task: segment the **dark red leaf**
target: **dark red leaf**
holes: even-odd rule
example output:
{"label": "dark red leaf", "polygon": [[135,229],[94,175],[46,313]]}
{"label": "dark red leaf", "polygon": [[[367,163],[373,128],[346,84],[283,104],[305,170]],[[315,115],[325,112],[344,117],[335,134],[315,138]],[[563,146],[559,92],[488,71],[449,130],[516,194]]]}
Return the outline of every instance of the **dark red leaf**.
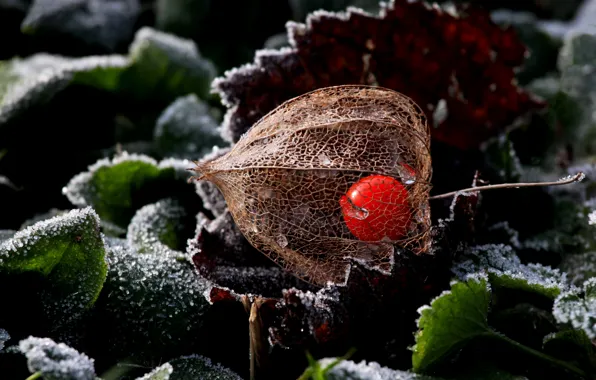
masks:
{"label": "dark red leaf", "polygon": [[[438,123],[438,128],[432,128],[433,138],[462,149],[475,148],[483,141],[501,131],[525,113],[543,104],[518,88],[514,78],[514,69],[523,63],[526,50],[512,28],[503,29],[492,22],[487,11],[459,5],[452,13],[419,1],[395,0],[384,6],[378,16],[352,9],[345,13],[315,12],[307,18],[306,24],[287,23],[291,47],[277,51],[265,50],[257,52],[254,63],[230,71],[214,82],[214,87],[229,110],[224,122],[224,133],[229,140],[235,141],[263,116],[286,100],[321,87],[345,84],[371,84],[394,89],[410,97],[424,109],[430,121]],[[433,113],[440,99],[445,100],[448,112],[445,119],[433,119]]]}

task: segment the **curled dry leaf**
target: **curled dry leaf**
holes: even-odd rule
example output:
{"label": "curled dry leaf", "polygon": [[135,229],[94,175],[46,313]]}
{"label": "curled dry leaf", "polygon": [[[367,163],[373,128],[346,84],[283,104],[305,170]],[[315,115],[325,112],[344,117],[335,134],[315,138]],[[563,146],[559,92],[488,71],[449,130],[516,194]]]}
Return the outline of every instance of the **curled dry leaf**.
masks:
{"label": "curled dry leaf", "polygon": [[223,156],[197,164],[196,170],[201,178],[212,182],[221,190],[236,224],[250,243],[271,259],[298,277],[320,286],[329,282],[345,284],[352,260],[386,273],[392,269],[395,248],[404,248],[420,253],[427,251],[430,245],[430,220],[428,202],[431,172],[429,129],[424,114],[412,100],[390,89],[358,85],[347,85],[319,89],[286,102],[261,119]]}

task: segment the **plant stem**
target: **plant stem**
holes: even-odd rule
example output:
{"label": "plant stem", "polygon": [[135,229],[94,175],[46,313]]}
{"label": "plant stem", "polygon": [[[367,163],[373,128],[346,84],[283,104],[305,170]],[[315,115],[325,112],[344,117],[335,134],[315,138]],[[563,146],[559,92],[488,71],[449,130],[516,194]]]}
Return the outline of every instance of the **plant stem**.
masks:
{"label": "plant stem", "polygon": [[35,372],[35,373],[28,377],[26,380],[32,380],[39,379],[42,375],[42,373],[40,372]]}
{"label": "plant stem", "polygon": [[561,360],[555,358],[539,351],[524,345],[502,334],[492,331],[488,331],[482,335],[486,336],[490,338],[495,338],[505,342],[509,344],[519,350],[525,353],[552,364],[560,368],[564,369],[582,377],[587,378],[587,373],[573,365]]}
{"label": "plant stem", "polygon": [[579,172],[572,177],[562,180],[547,182],[517,183],[508,183],[491,185],[474,187],[463,189],[429,197],[429,200],[447,198],[459,194],[468,192],[472,192],[496,189],[511,188],[533,187],[552,186],[564,185],[582,181],[585,176],[583,172]]}

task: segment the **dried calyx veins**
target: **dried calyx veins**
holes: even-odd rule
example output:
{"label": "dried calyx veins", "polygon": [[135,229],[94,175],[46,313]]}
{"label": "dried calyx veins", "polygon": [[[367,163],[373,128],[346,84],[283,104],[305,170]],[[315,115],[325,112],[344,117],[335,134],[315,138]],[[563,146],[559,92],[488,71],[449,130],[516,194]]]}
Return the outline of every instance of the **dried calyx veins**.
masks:
{"label": "dried calyx veins", "polygon": [[258,121],[227,154],[213,160],[197,163],[195,170],[201,178],[213,182],[222,191],[235,222],[250,243],[273,260],[299,277],[321,286],[330,281],[339,284],[345,283],[352,259],[384,272],[391,271],[395,247],[405,248],[420,254],[428,250],[430,223],[428,197],[431,170],[429,130],[423,113],[417,105],[406,96],[389,89],[357,85],[346,85],[319,89],[287,101]]}

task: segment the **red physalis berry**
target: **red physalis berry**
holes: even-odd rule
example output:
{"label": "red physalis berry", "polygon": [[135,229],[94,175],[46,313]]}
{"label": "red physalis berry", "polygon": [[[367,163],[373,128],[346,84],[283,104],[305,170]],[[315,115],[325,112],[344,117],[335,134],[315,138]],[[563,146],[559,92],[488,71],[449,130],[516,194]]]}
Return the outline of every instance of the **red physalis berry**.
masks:
{"label": "red physalis berry", "polygon": [[[403,184],[394,178],[382,175],[371,175],[361,179],[352,185],[345,195],[341,197],[340,202],[345,223],[352,234],[362,241],[380,241],[385,240],[394,241],[403,238],[407,232],[411,214],[408,198],[408,192]],[[405,169],[415,174],[411,167]]]}

